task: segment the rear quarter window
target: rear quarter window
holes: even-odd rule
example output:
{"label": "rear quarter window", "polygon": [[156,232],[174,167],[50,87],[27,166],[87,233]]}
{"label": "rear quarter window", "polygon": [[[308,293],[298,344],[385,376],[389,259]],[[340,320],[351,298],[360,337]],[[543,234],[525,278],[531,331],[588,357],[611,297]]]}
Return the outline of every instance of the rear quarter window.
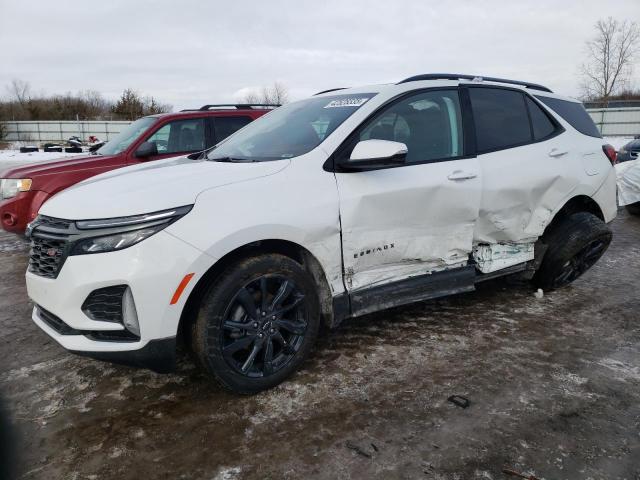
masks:
{"label": "rear quarter window", "polygon": [[536,95],[535,97],[558,114],[574,128],[582,134],[598,138],[603,138],[595,124],[581,103],[568,101],[559,99]]}
{"label": "rear quarter window", "polygon": [[528,107],[533,130],[535,141],[541,140],[551,136],[556,132],[556,126],[549,117],[547,113],[530,98],[526,96],[527,107]]}

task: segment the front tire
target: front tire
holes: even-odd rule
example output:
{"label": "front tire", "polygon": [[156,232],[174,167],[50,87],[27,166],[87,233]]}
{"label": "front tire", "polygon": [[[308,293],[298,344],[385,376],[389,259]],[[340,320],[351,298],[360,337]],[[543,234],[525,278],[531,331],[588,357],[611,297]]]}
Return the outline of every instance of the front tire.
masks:
{"label": "front tire", "polygon": [[565,286],[574,281],[595,264],[608,248],[612,238],[612,232],[604,222],[594,215],[586,212],[579,212],[569,216],[543,236],[543,242],[549,245],[541,264],[533,279],[533,283],[538,287],[547,290],[551,290]]}
{"label": "front tire", "polygon": [[266,254],[241,261],[221,274],[209,287],[203,298],[192,334],[192,346],[197,358],[204,367],[222,386],[236,393],[251,394],[276,386],[291,375],[308,358],[317,337],[320,325],[320,308],[314,282],[301,265],[288,257],[277,254]]}

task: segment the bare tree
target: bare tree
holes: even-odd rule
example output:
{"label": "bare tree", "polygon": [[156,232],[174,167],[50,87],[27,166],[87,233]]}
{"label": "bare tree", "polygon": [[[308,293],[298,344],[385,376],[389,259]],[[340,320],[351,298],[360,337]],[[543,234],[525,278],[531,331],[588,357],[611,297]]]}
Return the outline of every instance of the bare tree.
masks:
{"label": "bare tree", "polygon": [[252,104],[257,104],[262,102],[260,94],[256,91],[248,91],[242,98],[243,103]]}
{"label": "bare tree", "polygon": [[30,84],[23,80],[17,79],[13,79],[7,87],[10,99],[18,103],[21,107],[25,107],[31,97],[31,91]]}
{"label": "bare tree", "polygon": [[622,87],[626,87],[631,74],[634,56],[638,51],[640,40],[640,29],[637,23],[626,20],[622,22],[609,17],[604,20],[600,20],[595,24],[596,34],[592,39],[586,42],[587,59],[581,68],[583,79],[583,89],[586,97],[592,99],[598,99],[606,101]]}
{"label": "bare tree", "polygon": [[276,81],[271,87],[264,87],[262,92],[264,103],[273,104],[283,104],[288,102],[288,89],[281,83]]}
{"label": "bare tree", "polygon": [[106,114],[104,113],[109,111],[111,107],[110,102],[105,99],[100,92],[93,90],[86,90],[78,93],[78,95],[85,106],[86,111],[85,118],[98,118]]}
{"label": "bare tree", "polygon": [[265,86],[259,91],[255,90],[247,92],[242,99],[244,103],[253,104],[257,104],[261,103],[268,104],[283,104],[288,102],[289,98],[288,90],[286,86],[279,82],[274,82],[273,86]]}

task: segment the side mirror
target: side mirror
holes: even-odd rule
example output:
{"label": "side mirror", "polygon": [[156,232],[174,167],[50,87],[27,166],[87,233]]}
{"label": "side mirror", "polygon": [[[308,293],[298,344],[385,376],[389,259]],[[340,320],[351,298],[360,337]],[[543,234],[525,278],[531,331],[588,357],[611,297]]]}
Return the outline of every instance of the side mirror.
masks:
{"label": "side mirror", "polygon": [[150,142],[146,141],[141,144],[140,145],[135,152],[135,156],[138,158],[146,158],[151,156],[158,155],[158,151],[157,146],[155,142]]}
{"label": "side mirror", "polygon": [[343,168],[356,170],[360,169],[389,167],[401,165],[405,163],[408,151],[407,147],[404,143],[384,140],[372,139],[358,142],[354,148],[348,161],[341,164]]}

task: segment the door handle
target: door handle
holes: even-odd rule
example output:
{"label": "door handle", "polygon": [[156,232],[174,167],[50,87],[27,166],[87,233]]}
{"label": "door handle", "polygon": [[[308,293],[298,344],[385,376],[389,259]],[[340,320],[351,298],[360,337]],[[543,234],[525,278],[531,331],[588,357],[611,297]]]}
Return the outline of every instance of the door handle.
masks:
{"label": "door handle", "polygon": [[554,148],[549,151],[548,156],[551,157],[557,158],[567,154],[569,152],[566,150],[562,150],[555,148]]}
{"label": "door handle", "polygon": [[461,170],[457,170],[449,174],[447,178],[450,180],[454,181],[458,181],[472,179],[477,177],[477,174],[472,172],[465,172]]}

